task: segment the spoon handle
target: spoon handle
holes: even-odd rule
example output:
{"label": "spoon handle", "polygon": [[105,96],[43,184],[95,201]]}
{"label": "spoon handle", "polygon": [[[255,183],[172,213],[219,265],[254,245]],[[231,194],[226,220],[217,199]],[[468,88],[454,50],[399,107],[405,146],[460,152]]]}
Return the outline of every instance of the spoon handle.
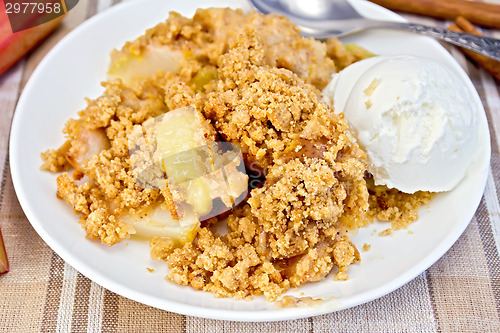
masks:
{"label": "spoon handle", "polygon": [[384,22],[383,27],[401,29],[430,36],[447,42],[473,51],[495,60],[500,61],[500,40],[498,39],[482,36],[472,35],[474,34],[456,32],[441,28],[412,23],[388,23],[386,26]]}

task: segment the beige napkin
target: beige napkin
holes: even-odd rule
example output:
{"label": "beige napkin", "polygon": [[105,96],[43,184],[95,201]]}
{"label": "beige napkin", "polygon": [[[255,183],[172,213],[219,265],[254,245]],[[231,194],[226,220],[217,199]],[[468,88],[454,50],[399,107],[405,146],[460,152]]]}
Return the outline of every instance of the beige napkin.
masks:
{"label": "beige napkin", "polygon": [[[473,219],[464,234],[445,256],[425,272],[398,290],[375,301],[342,311],[306,319],[267,323],[244,323],[203,319],[185,316],[156,309],[119,296],[90,281],[64,262],[41,240],[25,217],[16,198],[10,175],[8,155],[8,140],[10,124],[18,97],[27,79],[45,53],[66,33],[87,18],[120,1],[102,0],[82,0],[69,14],[62,26],[38,49],[0,78],[0,222],[11,265],[11,272],[0,277],[0,332],[253,332],[500,332],[500,201],[500,83],[468,62],[460,52],[450,46],[446,46],[470,76],[484,103],[492,136],[492,161],[485,194]],[[411,16],[412,21],[439,25],[443,22]],[[499,38],[500,34],[497,30],[494,35]],[[499,4],[500,0],[489,0]]]}

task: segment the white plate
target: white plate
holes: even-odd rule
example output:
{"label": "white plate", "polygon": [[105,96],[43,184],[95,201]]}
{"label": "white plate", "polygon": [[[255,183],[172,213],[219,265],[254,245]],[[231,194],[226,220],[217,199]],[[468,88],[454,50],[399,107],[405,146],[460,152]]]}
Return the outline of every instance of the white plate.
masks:
{"label": "white plate", "polygon": [[[444,254],[458,238],[471,220],[483,193],[490,157],[490,143],[487,122],[481,102],[468,77],[450,55],[435,40],[402,32],[378,30],[352,36],[352,40],[378,54],[411,54],[435,59],[456,71],[472,94],[481,111],[479,115],[481,142],[472,170],[456,189],[448,193],[438,195],[429,206],[421,210],[419,220],[409,227],[413,234],[404,229],[386,237],[375,236],[373,230],[383,231],[386,225],[376,224],[360,231],[352,240],[361,248],[365,242],[372,245],[368,252],[362,252],[362,263],[351,266],[349,281],[333,281],[330,277],[321,282],[306,285],[293,294],[299,296],[301,292],[308,296],[328,300],[320,306],[280,309],[260,297],[249,301],[214,298],[211,294],[176,285],[164,280],[167,270],[166,264],[150,260],[148,244],[132,240],[110,247],[85,238],[85,233],[69,205],[56,198],[56,175],[40,171],[41,159],[39,154],[49,148],[58,147],[64,140],[61,131],[65,122],[85,106],[84,97],[96,98],[103,90],[98,83],[105,78],[109,51],[142,34],[145,29],[165,19],[171,9],[190,17],[197,7],[226,6],[250,8],[246,1],[188,0],[179,1],[149,0],[124,3],[88,20],[65,37],[42,61],[31,77],[20,98],[13,121],[10,142],[11,173],[18,198],[27,217],[37,232],[54,251],[81,273],[102,286],[118,294],[151,306],[183,314],[218,319],[249,321],[266,321],[298,318],[322,314],[358,305],[382,296],[398,288],[420,274]],[[401,21],[399,16],[368,2],[354,1],[355,6],[368,16]],[[156,272],[150,273],[146,268],[153,268]]]}

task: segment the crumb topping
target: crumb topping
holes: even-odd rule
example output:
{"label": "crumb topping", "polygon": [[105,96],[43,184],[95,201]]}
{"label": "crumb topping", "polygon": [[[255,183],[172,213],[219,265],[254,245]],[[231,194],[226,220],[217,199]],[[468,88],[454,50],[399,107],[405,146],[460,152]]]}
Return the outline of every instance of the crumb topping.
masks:
{"label": "crumb topping", "polygon": [[[124,240],[137,231],[123,216],[147,211],[156,207],[168,207],[174,219],[179,220],[173,202],[179,199],[178,191],[168,184],[162,189],[141,187],[136,180],[130,159],[128,140],[135,128],[150,119],[185,106],[195,107],[204,125],[207,138],[213,140],[222,139],[239,145],[244,153],[247,169],[260,173],[263,183],[251,186],[247,199],[230,212],[208,220],[182,241],[166,237],[152,237],[149,241],[152,258],[165,261],[169,268],[168,279],[178,284],[213,293],[217,296],[248,299],[260,294],[272,301],[289,289],[324,279],[330,274],[337,280],[346,280],[349,266],[362,260],[358,250],[349,239],[349,231],[366,225],[375,218],[392,223],[390,230],[404,227],[416,219],[418,208],[431,200],[432,193],[409,195],[372,185],[366,174],[365,154],[353,140],[343,115],[338,115],[320,100],[319,92],[328,82],[332,73],[372,54],[362,48],[346,45],[335,39],[324,42],[300,36],[297,28],[284,17],[227,9],[199,9],[191,20],[173,12],[169,18],[111,55],[111,68],[126,66],[129,59],[138,59],[152,48],[182,54],[176,71],[161,71],[130,84],[119,79],[103,82],[105,90],[100,97],[88,101],[87,107],[66,123],[64,130],[67,140],[59,149],[42,152],[43,170],[63,173],[57,177],[57,196],[72,205],[89,237],[110,245]],[[228,232],[220,235],[215,229],[223,223]]]}

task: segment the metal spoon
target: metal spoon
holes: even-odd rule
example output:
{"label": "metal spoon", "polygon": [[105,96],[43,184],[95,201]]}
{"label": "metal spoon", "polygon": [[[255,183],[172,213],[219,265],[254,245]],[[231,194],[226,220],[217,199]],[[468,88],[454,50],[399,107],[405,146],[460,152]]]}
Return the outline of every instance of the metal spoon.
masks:
{"label": "metal spoon", "polygon": [[375,20],[364,17],[346,0],[250,0],[258,11],[266,14],[271,13],[280,14],[286,16],[300,28],[304,35],[317,38],[342,37],[371,28],[380,28],[399,29],[427,35],[476,52],[500,62],[500,40],[493,38],[464,33],[453,32],[446,29],[418,24]]}

